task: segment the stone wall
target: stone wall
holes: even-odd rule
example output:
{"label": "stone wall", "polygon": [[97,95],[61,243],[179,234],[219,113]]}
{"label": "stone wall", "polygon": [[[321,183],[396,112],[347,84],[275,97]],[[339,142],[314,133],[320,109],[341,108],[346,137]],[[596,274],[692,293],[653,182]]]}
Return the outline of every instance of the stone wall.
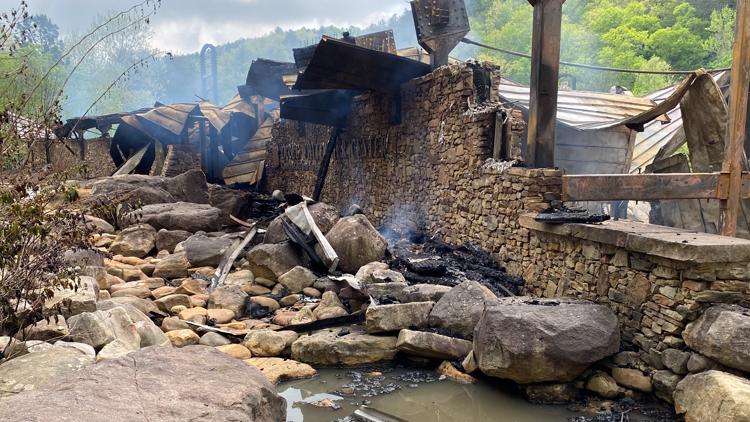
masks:
{"label": "stone wall", "polygon": [[[322,199],[343,209],[354,203],[360,205],[377,224],[395,225],[414,224],[429,230],[437,229],[451,210],[442,206],[441,202],[463,202],[464,198],[440,198],[435,192],[449,193],[455,190],[455,182],[475,180],[481,173],[481,164],[493,151],[495,109],[490,107],[478,112],[469,109],[469,104],[477,104],[480,96],[474,82],[474,72],[494,72],[489,68],[476,68],[466,65],[440,68],[434,73],[404,84],[402,88],[402,124],[390,125],[391,102],[387,96],[369,93],[355,99],[351,117],[338,142],[324,187]],[[270,159],[267,172],[267,187],[311,195],[314,188],[317,171],[329,137],[329,127],[282,120],[273,130],[273,138],[268,147]]]}
{"label": "stone wall", "polygon": [[[174,177],[193,169],[201,169],[201,156],[197,145],[191,144],[172,144],[167,146],[167,152],[160,173],[161,176]],[[152,167],[152,171],[156,170]]]}
{"label": "stone wall", "polygon": [[110,176],[116,169],[109,153],[111,138],[97,138],[83,141],[83,159],[81,159],[81,146],[78,140],[51,141],[48,145],[41,141],[35,143],[31,151],[31,164],[39,167],[49,165],[54,172],[72,172],[68,177],[77,177],[94,178]]}
{"label": "stone wall", "polygon": [[[637,368],[647,372],[663,368],[662,353],[669,349],[686,349],[681,334],[685,326],[713,303],[750,303],[750,241],[627,222],[612,222],[601,225],[546,225],[534,222],[533,215],[561,197],[561,172],[549,169],[503,168],[483,164],[493,154],[495,107],[475,108],[480,89],[473,84],[475,69],[468,65],[453,65],[407,83],[402,88],[403,124],[391,125],[389,121],[390,102],[383,96],[369,93],[355,99],[353,113],[335,151],[321,199],[343,210],[357,202],[377,225],[407,226],[421,229],[451,244],[474,243],[495,255],[512,274],[523,276],[526,281],[525,293],[537,297],[574,296],[609,305],[619,318],[625,348],[636,352],[639,357]],[[310,195],[329,134],[327,127],[283,121],[275,127],[270,145],[266,187]]]}

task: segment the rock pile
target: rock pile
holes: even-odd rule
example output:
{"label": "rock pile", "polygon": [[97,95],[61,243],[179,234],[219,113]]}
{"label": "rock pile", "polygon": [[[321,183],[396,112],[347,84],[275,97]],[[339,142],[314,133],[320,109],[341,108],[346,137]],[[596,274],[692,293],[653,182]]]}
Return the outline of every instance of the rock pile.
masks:
{"label": "rock pile", "polygon": [[[675,404],[690,420],[722,420],[724,413],[741,414],[741,407],[721,410],[715,419],[706,416],[711,410],[690,403],[705,388],[720,396],[727,385],[738,385],[732,401],[747,404],[745,380],[725,372],[747,371],[749,312],[738,306],[712,308],[685,329],[684,341],[693,351],[677,345],[659,353],[664,369],[650,374],[635,352],[620,352],[620,332],[617,319],[608,306],[570,299],[498,298],[498,292],[518,289],[518,282],[506,275],[496,284],[455,277],[448,285],[414,282],[447,279],[451,274],[440,259],[387,260],[388,244],[363,213],[345,217],[323,202],[308,205],[310,217],[339,258],[336,272],[322,264],[325,250],[311,233],[305,240],[291,232],[286,215],[277,217],[229,265],[227,259],[248,235],[248,228],[230,225],[228,217],[239,207],[226,190],[220,190],[223,210],[213,205],[205,179],[194,173],[172,179],[131,177],[104,179],[93,184],[92,194],[136,197],[147,205],[129,212],[115,225],[89,215],[85,221],[98,232],[92,237],[97,251],[71,253],[67,260],[83,274],[78,291],[57,290],[48,304],[66,303],[65,314],[26,328],[14,338],[0,338],[0,351],[7,360],[0,364],[0,396],[12,394],[19,407],[38,399],[42,394],[85,395],[88,401],[82,409],[97,407],[109,389],[89,395],[105,378],[130,374],[118,388],[129,393],[148,382],[186,400],[201,400],[190,395],[190,378],[170,383],[171,375],[180,371],[191,353],[200,370],[214,371],[210,382],[217,383],[239,370],[245,383],[230,392],[219,385],[205,412],[226,420],[277,420],[280,399],[268,386],[283,381],[315,376],[315,366],[355,366],[390,361],[399,356],[438,368],[438,374],[462,382],[473,382],[477,373],[519,383],[530,399],[556,402],[571,400],[586,391],[608,399],[652,393]],[[166,420],[192,418],[199,410],[190,403],[170,414],[158,401],[150,402],[142,395],[118,410]],[[58,402],[54,399],[29,420],[43,420]],[[498,265],[486,270],[473,270],[478,275],[506,274]],[[228,275],[217,285],[217,274],[228,265]],[[15,410],[4,408],[0,416],[16,417]],[[64,376],[72,387],[66,391],[58,381]],[[151,371],[154,377],[139,379],[141,371]],[[468,250],[452,252],[482,256]]]}

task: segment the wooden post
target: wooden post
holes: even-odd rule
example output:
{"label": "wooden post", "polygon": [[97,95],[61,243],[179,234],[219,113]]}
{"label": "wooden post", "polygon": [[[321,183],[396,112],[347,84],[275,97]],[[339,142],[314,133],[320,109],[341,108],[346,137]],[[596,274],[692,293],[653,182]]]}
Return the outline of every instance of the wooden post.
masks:
{"label": "wooden post", "polygon": [[313,198],[315,201],[319,201],[321,196],[323,187],[327,176],[331,158],[335,149],[336,145],[341,129],[340,127],[335,127],[332,131],[331,136],[326,146],[326,149],[320,165],[313,194]]}
{"label": "wooden post", "polygon": [[527,148],[526,160],[531,166],[545,168],[554,168],[554,157],[560,54],[562,5],[566,0],[528,0],[534,8],[534,15],[532,39],[530,101]]}
{"label": "wooden post", "polygon": [[733,55],[733,63],[731,76],[729,122],[727,138],[728,142],[725,149],[725,159],[722,166],[722,173],[729,173],[730,179],[728,197],[721,200],[721,234],[727,236],[736,236],[737,230],[737,223],[741,204],[742,172],[744,168],[744,143],[748,106],[748,88],[750,81],[750,0],[737,0],[737,16],[736,31]]}

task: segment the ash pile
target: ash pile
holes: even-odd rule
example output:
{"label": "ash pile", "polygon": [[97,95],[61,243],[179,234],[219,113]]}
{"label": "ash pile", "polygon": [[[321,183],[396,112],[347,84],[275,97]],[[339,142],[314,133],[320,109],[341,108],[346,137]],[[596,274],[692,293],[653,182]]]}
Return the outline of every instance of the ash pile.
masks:
{"label": "ash pile", "polygon": [[473,280],[488,288],[497,296],[517,296],[525,282],[522,278],[508,274],[505,268],[500,265],[496,259],[478,246],[471,244],[455,247],[434,238],[422,239],[416,242],[408,239],[399,240],[390,247],[392,255],[390,262],[391,267],[400,271],[404,276],[407,282],[414,284],[424,283],[452,287],[459,285],[462,281]]}

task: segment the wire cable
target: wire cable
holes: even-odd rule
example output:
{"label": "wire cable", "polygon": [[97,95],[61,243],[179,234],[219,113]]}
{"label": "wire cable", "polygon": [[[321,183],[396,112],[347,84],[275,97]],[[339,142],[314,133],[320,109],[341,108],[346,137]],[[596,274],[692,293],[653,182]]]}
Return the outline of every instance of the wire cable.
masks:
{"label": "wire cable", "polygon": [[[575,63],[563,61],[559,61],[561,65],[594,70],[614,72],[625,73],[662,75],[687,75],[695,73],[695,71],[684,71],[680,70],[676,71],[639,70],[608,67]],[[461,42],[510,55],[531,59],[531,55],[501,48],[491,46],[473,41],[467,38],[463,38]],[[732,68],[722,68],[718,69],[711,69],[705,71],[711,73],[726,71],[730,71]]]}

